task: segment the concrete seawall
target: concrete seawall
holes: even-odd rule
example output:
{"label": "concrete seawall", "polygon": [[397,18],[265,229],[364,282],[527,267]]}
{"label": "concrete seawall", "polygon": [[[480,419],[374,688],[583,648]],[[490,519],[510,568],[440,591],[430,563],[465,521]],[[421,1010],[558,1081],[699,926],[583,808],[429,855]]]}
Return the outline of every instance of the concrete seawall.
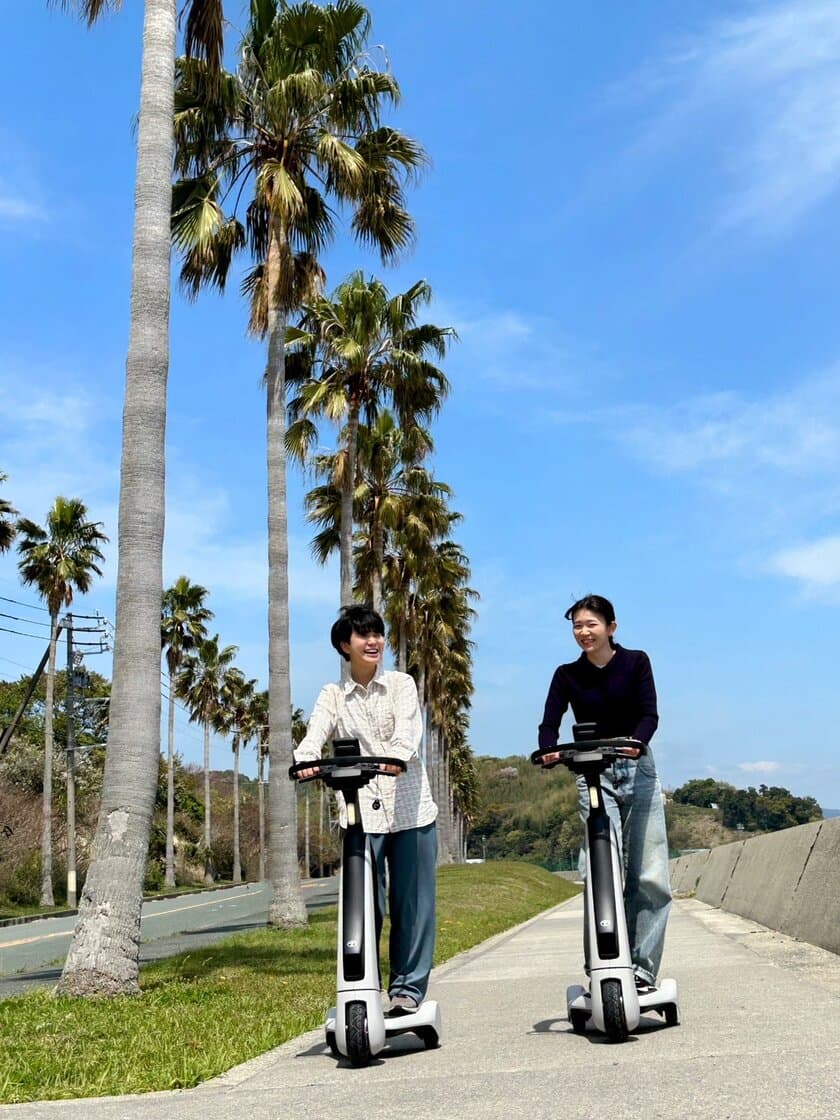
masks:
{"label": "concrete seawall", "polygon": [[743,840],[708,850],[689,853],[670,862],[672,887],[675,894],[695,894],[700,901],[755,921],[770,928],[840,954],[840,818],[834,818]]}

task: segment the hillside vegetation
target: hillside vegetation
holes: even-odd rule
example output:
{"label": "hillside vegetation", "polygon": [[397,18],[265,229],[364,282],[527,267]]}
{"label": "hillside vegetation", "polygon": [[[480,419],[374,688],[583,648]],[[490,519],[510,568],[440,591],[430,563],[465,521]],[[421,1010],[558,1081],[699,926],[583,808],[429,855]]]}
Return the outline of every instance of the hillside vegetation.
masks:
{"label": "hillside vegetation", "polygon": [[[539,864],[553,870],[575,869],[582,837],[574,778],[563,766],[547,772],[533,766],[527,756],[513,755],[503,758],[477,756],[478,809],[468,842],[468,857],[492,859],[515,858]],[[797,824],[822,816],[814,798],[795,798],[777,787],[741,790],[715,785],[722,803],[682,803],[683,799],[699,801],[697,786],[707,795],[706,783],[695,779],[666,797],[665,811],[671,853],[720,845],[760,832]]]}

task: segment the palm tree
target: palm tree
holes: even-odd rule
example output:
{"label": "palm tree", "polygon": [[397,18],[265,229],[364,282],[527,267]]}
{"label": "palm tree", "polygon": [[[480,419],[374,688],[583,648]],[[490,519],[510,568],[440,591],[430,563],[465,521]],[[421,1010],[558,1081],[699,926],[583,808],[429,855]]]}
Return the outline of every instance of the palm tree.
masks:
{"label": "palm tree", "polygon": [[[0,553],[8,551],[14,539],[16,531],[16,525],[13,519],[18,512],[6,499],[0,497]],[[0,484],[6,482],[8,477],[4,472],[0,472]]]}
{"label": "palm tree", "polygon": [[[165,446],[166,390],[169,361],[170,231],[172,189],[174,68],[178,11],[176,0],[145,0],[142,69],[138,131],[129,337],[124,401],[119,515],[116,626],[109,732],[100,813],[74,935],[58,988],[62,994],[126,994],[138,991],[140,921],[142,893],[157,783],[160,752],[160,621],[165,500]],[[222,0],[187,0],[183,9],[186,53],[201,55],[209,72],[218,72],[222,54]],[[119,0],[58,0],[91,24],[108,8],[119,8]]]}
{"label": "palm tree", "polygon": [[202,725],[204,732],[204,845],[205,881],[211,885],[214,881],[211,826],[210,753],[210,732],[218,717],[222,703],[222,688],[225,675],[237,652],[237,647],[232,645],[220,647],[218,634],[198,643],[194,651],[184,659],[176,680],[175,690],[177,696],[185,701],[190,712],[190,720]]}
{"label": "palm tree", "polygon": [[358,271],[341,284],[330,298],[319,297],[307,304],[295,338],[302,369],[321,374],[305,380],[289,409],[293,416],[301,415],[289,428],[286,448],[303,463],[318,435],[312,419],[325,415],[340,425],[340,449],[335,458],[335,482],[341,492],[340,541],[340,604],[351,603],[353,579],[352,553],[354,489],[357,475],[357,439],[362,416],[372,426],[381,407],[391,403],[404,430],[411,430],[435,415],[450,388],[445,374],[430,359],[444,357],[455,330],[417,322],[421,309],[432,301],[432,288],[423,280],[391,298],[383,282]]}
{"label": "palm tree", "polygon": [[34,586],[45,601],[50,614],[50,640],[46,684],[45,732],[41,856],[41,906],[53,906],[52,867],[52,805],[53,721],[55,660],[60,608],[71,606],[75,590],[83,594],[89,590],[93,575],[101,575],[99,564],[104,558],[99,546],[109,540],[100,530],[101,523],[89,522],[87,508],[81,500],[57,497],[43,527],[28,519],[20,519],[17,524],[20,575],[24,584]]}
{"label": "palm tree", "polygon": [[[357,471],[353,496],[353,519],[359,527],[355,535],[354,567],[356,592],[381,614],[383,579],[387,553],[393,534],[400,532],[429,542],[447,529],[452,519],[445,502],[451,495],[450,488],[434,479],[420,461],[432,448],[431,438],[425,430],[416,425],[407,432],[397,426],[391,412],[382,410],[371,426],[359,423],[357,441]],[[338,476],[342,455],[318,455],[310,462],[316,473],[327,477],[327,482],[312,489],[305,498],[308,519],[321,527],[312,542],[312,551],[318,561],[324,564],[339,545],[342,530],[343,500]]]}
{"label": "palm tree", "polygon": [[174,852],[174,785],[175,765],[174,742],[175,707],[175,680],[186,655],[207,637],[206,624],[213,619],[213,612],[203,604],[209,593],[206,588],[190,582],[187,576],[181,576],[163,593],[161,615],[161,645],[166,659],[168,677],[167,806],[165,881],[167,886],[175,887]]}
{"label": "palm tree", "polygon": [[318,255],[336,232],[337,208],[349,208],[355,237],[376,247],[385,261],[393,258],[411,242],[414,226],[404,204],[403,182],[425,161],[420,146],[380,120],[384,108],[397,102],[400,89],[390,72],[373,70],[368,61],[369,12],[353,0],[320,6],[307,1],[292,4],[253,0],[238,71],[210,80],[204,61],[184,59],[178,63],[175,124],[177,153],[172,225],[174,242],[183,255],[182,283],[194,297],[205,284],[224,289],[235,253],[247,250],[253,265],[242,286],[250,301],[250,331],[268,342],[265,368],[268,500],[271,871],[274,890],[269,920],[277,927],[303,926],[307,922],[297,867],[295,792],[285,775],[292,758],[285,449],[286,345],[288,316],[322,282]]}
{"label": "palm tree", "polygon": [[249,741],[255,737],[258,762],[258,816],[259,838],[259,881],[263,882],[266,878],[265,809],[265,764],[268,757],[269,739],[268,714],[268,691],[264,690],[254,694],[251,700],[242,732],[244,741]]}
{"label": "palm tree", "polygon": [[231,734],[234,759],[233,802],[233,882],[237,884],[242,882],[240,843],[240,797],[239,788],[240,766],[240,750],[244,736],[250,729],[248,725],[250,703],[254,695],[256,679],[247,680],[241,670],[233,666],[226,671],[222,681],[220,695],[220,709],[216,723],[216,730]]}

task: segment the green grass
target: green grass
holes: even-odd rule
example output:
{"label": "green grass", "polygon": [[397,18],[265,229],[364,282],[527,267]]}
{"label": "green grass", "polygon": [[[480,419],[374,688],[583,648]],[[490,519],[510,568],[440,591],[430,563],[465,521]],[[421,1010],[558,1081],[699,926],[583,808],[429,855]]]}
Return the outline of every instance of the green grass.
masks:
{"label": "green grass", "polygon": [[[42,989],[0,1003],[0,1036],[4,1041],[0,1063],[0,1103],[144,1092],[193,1086],[319,1025],[334,997],[336,917],[334,908],[311,915],[308,929],[289,933],[266,929],[233,937],[208,948],[151,964],[141,970],[141,995],[108,1000],[55,998]],[[439,874],[437,964],[573,895],[579,888],[533,865],[493,861],[485,864],[443,868]]]}

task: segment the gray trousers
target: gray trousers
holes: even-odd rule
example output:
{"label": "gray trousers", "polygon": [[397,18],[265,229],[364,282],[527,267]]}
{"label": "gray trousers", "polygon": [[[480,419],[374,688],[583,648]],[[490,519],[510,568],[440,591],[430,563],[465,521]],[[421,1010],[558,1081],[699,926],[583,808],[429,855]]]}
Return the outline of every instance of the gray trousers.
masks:
{"label": "gray trousers", "polygon": [[434,957],[435,935],[435,902],[437,847],[436,826],[434,822],[426,826],[382,834],[370,834],[376,874],[376,934],[379,941],[385,913],[387,880],[387,901],[391,924],[389,942],[390,973],[388,987],[389,995],[411,995],[419,1004],[425,998]]}

